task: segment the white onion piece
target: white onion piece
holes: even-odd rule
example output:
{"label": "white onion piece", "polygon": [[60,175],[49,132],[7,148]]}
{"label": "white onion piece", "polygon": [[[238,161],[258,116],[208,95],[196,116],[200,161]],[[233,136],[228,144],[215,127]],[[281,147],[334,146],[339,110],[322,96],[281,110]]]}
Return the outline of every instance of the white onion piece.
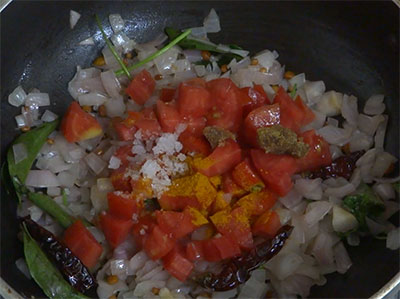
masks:
{"label": "white onion piece", "polygon": [[93,37],[88,37],[90,38],[87,38],[79,42],[79,45],[93,45],[95,44],[94,41]]}
{"label": "white onion piece", "polygon": [[325,126],[318,130],[317,134],[323,137],[328,143],[341,146],[347,143],[349,140],[352,132],[349,130],[344,129],[335,127],[328,125],[329,126]]}
{"label": "white onion piece", "polygon": [[321,129],[324,125],[325,124],[326,116],[325,114],[316,110],[312,110],[315,116],[314,120],[309,124],[301,128],[301,131],[304,132],[312,129],[317,130]]}
{"label": "white onion piece", "polygon": [[381,198],[384,200],[394,199],[395,197],[395,191],[392,185],[387,183],[376,183],[373,185],[373,189],[379,196]]}
{"label": "white onion piece", "polygon": [[289,80],[289,86],[292,87],[296,86],[297,89],[301,88],[305,83],[306,81],[305,74],[303,73],[301,73],[296,75]]}
{"label": "white onion piece", "polygon": [[349,145],[350,147],[350,151],[353,152],[362,150],[366,150],[370,149],[373,143],[373,138],[365,133],[358,130],[355,130],[350,139]]}
{"label": "white onion piece", "polygon": [[80,66],[77,66],[77,70],[75,75],[74,78],[75,79],[79,81],[85,79],[98,77],[100,75],[101,71],[101,70],[98,69],[93,67],[89,68],[83,69],[82,70]]}
{"label": "white onion piece", "polygon": [[161,288],[165,287],[166,283],[165,281],[154,281],[150,280],[148,281],[144,281],[137,284],[134,290],[133,295],[136,297],[142,297],[146,294],[149,294],[153,288],[161,289]]}
{"label": "white onion piece", "polygon": [[111,36],[111,40],[115,47],[120,50],[124,53],[130,52],[131,51],[135,48],[136,44],[134,41],[129,38],[126,34],[122,32],[118,32]]}
{"label": "white onion piece", "polygon": [[191,37],[200,38],[207,38],[207,33],[205,28],[203,27],[194,27],[190,29],[192,30],[191,31],[190,35]]}
{"label": "white onion piece", "polygon": [[40,107],[42,106],[46,106],[50,105],[50,99],[48,94],[46,93],[29,93],[26,98],[25,101],[25,106],[27,106],[36,105]]}
{"label": "white onion piece", "polygon": [[84,159],[87,164],[92,171],[96,174],[98,175],[107,165],[99,156],[93,153],[89,153]]}
{"label": "white onion piece", "polygon": [[360,239],[359,235],[355,233],[351,233],[346,239],[348,244],[351,246],[358,246],[360,243]]}
{"label": "white onion piece", "polygon": [[113,117],[121,116],[125,113],[126,107],[126,106],[122,97],[120,96],[117,98],[109,99],[105,102],[104,106],[105,105],[107,116],[112,118]]}
{"label": "white onion piece", "polygon": [[60,184],[56,176],[51,172],[47,170],[30,170],[27,176],[25,183],[27,186],[39,188],[56,187],[58,187]]}
{"label": "white onion piece", "polygon": [[195,64],[194,69],[198,77],[203,77],[206,73],[206,69],[204,65],[196,65]]}
{"label": "white onion piece", "polygon": [[199,50],[185,50],[182,52],[185,58],[189,61],[193,63],[193,62],[197,62],[202,60],[201,51]]}
{"label": "white onion piece", "polygon": [[196,229],[191,235],[191,239],[194,240],[204,240],[209,238],[210,236],[210,231],[212,234],[213,228],[210,224],[205,224]]}
{"label": "white onion piece", "polygon": [[304,262],[303,258],[294,252],[291,252],[287,254],[281,254],[276,256],[266,263],[265,267],[271,271],[279,280],[283,280],[295,273],[299,266]]}
{"label": "white onion piece", "polygon": [[110,179],[108,178],[98,178],[97,181],[97,187],[100,192],[110,192],[114,190],[113,186]]}
{"label": "white onion piece", "polygon": [[[235,72],[240,69],[248,67],[250,65],[251,61],[249,57],[245,57],[238,62],[236,62],[236,59],[232,60],[228,67],[232,72]],[[231,62],[234,61],[235,61],[235,63]],[[230,64],[232,63],[233,65]]]}
{"label": "white onion piece", "polygon": [[9,94],[8,99],[8,103],[12,105],[13,106],[18,107],[24,104],[27,95],[21,86],[17,86],[12,93]]}
{"label": "white onion piece", "polygon": [[325,201],[319,201],[311,203],[307,206],[307,210],[308,210],[304,216],[304,219],[306,223],[310,226],[312,226],[317,223],[331,210],[332,206],[333,205],[329,202]]}
{"label": "white onion piece", "polygon": [[319,100],[316,106],[316,110],[327,115],[328,116],[335,116],[340,114],[342,105],[343,98],[343,94],[339,93],[335,91],[329,91],[325,93],[319,98]]}
{"label": "white onion piece", "polygon": [[25,117],[22,115],[17,115],[16,117],[15,115],[15,120],[17,124],[18,128],[20,128],[28,125],[27,124]]}
{"label": "white onion piece", "polygon": [[372,235],[378,235],[385,232],[387,230],[386,226],[377,222],[373,220],[368,217],[365,218],[365,220],[369,230]]}
{"label": "white onion piece", "polygon": [[212,8],[209,13],[205,18],[203,22],[203,25],[206,31],[206,32],[213,33],[219,32],[221,30],[219,18],[215,10]]}
{"label": "white onion piece", "polygon": [[383,115],[384,119],[384,121],[380,123],[376,131],[376,133],[374,139],[375,144],[375,148],[383,150],[385,137],[387,124],[388,124],[388,117],[387,115]]}
{"label": "white onion piece", "polygon": [[98,242],[101,243],[105,240],[105,237],[102,231],[95,226],[88,226],[87,228],[89,231]]}
{"label": "white onion piece", "polygon": [[385,104],[383,103],[384,99],[384,95],[378,94],[380,95],[372,95],[366,102],[364,108],[364,113],[370,115],[375,115],[382,114],[385,110]]}
{"label": "white onion piece", "polygon": [[388,233],[387,236],[386,243],[386,247],[392,250],[396,250],[400,248],[400,228],[396,228]]}
{"label": "white onion piece", "polygon": [[41,119],[44,122],[51,122],[58,118],[58,115],[49,110],[45,110],[45,111],[42,116]]}
{"label": "white onion piece", "polygon": [[107,101],[107,97],[100,93],[90,92],[92,93],[83,94],[78,96],[78,100],[80,105],[83,106],[99,106],[106,102]]}
{"label": "white onion piece", "polygon": [[337,269],[337,272],[344,274],[352,265],[352,264],[351,260],[343,243],[339,241],[339,243],[335,245],[333,251],[336,265]]}
{"label": "white onion piece", "polygon": [[397,158],[391,155],[391,154],[387,152],[383,152],[377,154],[374,164],[373,164],[371,172],[372,176],[380,178],[381,176],[382,178],[384,174],[391,165],[397,161]]}
{"label": "white onion piece", "polygon": [[29,280],[32,279],[30,272],[24,258],[18,258],[15,263],[18,270],[22,272],[25,276],[25,277],[29,279]]}
{"label": "white onion piece", "polygon": [[351,126],[356,126],[357,124],[359,112],[358,114],[358,106],[357,102],[358,102],[357,98],[353,96],[344,95],[343,97],[342,108],[341,106],[342,115]]}
{"label": "white onion piece", "polygon": [[386,200],[384,204],[385,204],[385,209],[381,217],[383,218],[381,219],[387,220],[390,218],[399,211],[400,207],[397,201]]}
{"label": "white onion piece", "polygon": [[48,196],[52,196],[52,197],[56,196],[60,196],[61,194],[61,189],[58,187],[49,187],[48,189],[47,187],[47,192],[46,192]]}
{"label": "white onion piece", "polygon": [[71,96],[76,100],[77,100],[79,95],[85,94],[90,92],[94,92],[104,94],[106,94],[106,92],[101,81],[100,77],[94,77],[92,78],[86,78],[79,80],[74,80],[70,81],[68,86],[68,90]]}
{"label": "white onion piece", "polygon": [[121,67],[111,51],[108,46],[105,46],[102,51],[102,56],[103,54],[104,59],[107,69],[113,69],[115,70]]}
{"label": "white onion piece", "polygon": [[384,116],[380,115],[378,115],[371,117],[363,114],[359,114],[358,120],[357,127],[362,131],[371,136],[373,136],[375,133],[379,125],[385,120]]}
{"label": "white onion piece", "polygon": [[396,176],[398,177],[390,178],[375,178],[374,180],[379,183],[388,183],[390,184],[395,183],[400,181],[400,176]]}
{"label": "white onion piece", "polygon": [[319,97],[323,95],[326,89],[325,85],[323,81],[308,81],[306,82],[305,82],[303,87],[309,103],[316,103],[319,98]]}
{"label": "white onion piece", "polygon": [[17,143],[12,146],[13,153],[15,165],[22,161],[26,159],[28,157],[28,153],[26,147],[24,143]]}
{"label": "white onion piece", "polygon": [[73,10],[70,10],[70,18],[69,20],[70,24],[70,28],[73,29],[77,23],[81,16],[79,13]]}
{"label": "white onion piece", "polygon": [[93,185],[90,190],[90,199],[93,206],[96,212],[100,212],[106,210],[108,206],[107,197],[107,191],[100,191],[97,186],[98,185]]}
{"label": "white onion piece", "polygon": [[250,52],[246,50],[236,49],[230,49],[229,53],[230,51],[230,53],[238,55],[242,57],[247,57]]}
{"label": "white onion piece", "polygon": [[329,148],[329,150],[331,154],[332,160],[334,160],[339,157],[342,156],[343,156],[343,154],[340,147],[334,145],[330,145]]}
{"label": "white onion piece", "polygon": [[316,238],[311,251],[313,255],[316,259],[320,265],[329,265],[334,263],[333,249],[332,246],[333,241],[331,235],[324,232],[321,232]]}
{"label": "white onion piece", "polygon": [[120,31],[124,29],[125,24],[123,19],[122,18],[120,14],[110,14],[109,17],[109,21],[112,28],[115,33]]}
{"label": "white onion piece", "polygon": [[114,249],[113,256],[114,259],[122,259],[124,260],[125,268],[125,273],[129,271],[129,262],[128,260],[132,257],[134,252],[135,252],[135,245],[133,239],[128,234],[128,237],[119,245]]}
{"label": "white onion piece", "polygon": [[176,61],[180,52],[179,48],[176,46],[171,47],[168,51],[154,59],[154,63],[159,73],[163,75],[174,73],[173,66],[173,65]]}
{"label": "white onion piece", "polygon": [[109,96],[113,98],[116,98],[120,96],[121,86],[121,85],[116,76],[114,72],[115,71],[110,70],[101,73],[100,76],[102,83]]}
{"label": "white onion piece", "polygon": [[329,187],[324,191],[325,196],[332,196],[336,197],[341,198],[355,191],[355,189],[356,189],[354,185],[350,183],[348,183],[344,185],[339,187]]}
{"label": "white onion piece", "polygon": [[290,192],[286,195],[283,197],[279,198],[279,200],[286,208],[291,209],[296,206],[300,203],[302,199],[302,195],[298,193],[296,189],[294,188],[292,188]]}
{"label": "white onion piece", "polygon": [[136,274],[137,271],[142,268],[149,259],[144,251],[140,251],[137,253],[130,259],[129,264],[129,271],[130,275],[132,275]]}
{"label": "white onion piece", "polygon": [[343,233],[349,231],[358,227],[358,222],[354,215],[342,208],[336,205],[335,204],[333,208],[332,219],[332,223],[333,229],[337,232],[341,232]]}
{"label": "white onion piece", "polygon": [[320,200],[322,197],[322,187],[321,185],[322,179],[319,178],[315,179],[296,179],[294,187],[297,191],[300,194],[304,197],[308,199],[316,200]]}
{"label": "white onion piece", "polygon": [[339,126],[339,121],[337,119],[330,117],[328,117],[326,121],[327,124],[332,126],[337,127]]}
{"label": "white onion piece", "polygon": [[257,59],[259,64],[264,67],[268,69],[271,68],[275,60],[275,56],[272,51],[267,50],[265,50],[259,53],[254,56],[254,59]]}

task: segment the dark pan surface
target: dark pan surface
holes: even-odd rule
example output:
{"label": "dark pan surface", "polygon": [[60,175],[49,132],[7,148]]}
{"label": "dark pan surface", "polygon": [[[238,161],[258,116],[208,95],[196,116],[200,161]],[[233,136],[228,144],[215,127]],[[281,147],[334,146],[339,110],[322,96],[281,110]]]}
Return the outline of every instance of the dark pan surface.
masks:
{"label": "dark pan surface", "polygon": [[[61,115],[72,99],[67,92],[67,83],[73,76],[77,64],[87,68],[103,46],[93,16],[96,12],[106,25],[109,13],[120,13],[129,25],[128,35],[140,41],[151,40],[167,25],[183,28],[198,26],[211,7],[215,7],[221,18],[222,32],[210,36],[215,42],[239,44],[253,53],[266,48],[276,50],[280,53],[279,61],[295,72],[305,72],[309,80],[324,80],[328,88],[353,94],[364,102],[372,93],[384,93],[390,119],[390,128],[386,146],[392,154],[399,156],[399,59],[398,55],[399,41],[399,10],[393,2],[226,2],[221,1],[205,2],[84,2],[18,1],[13,3],[1,14],[1,139],[2,161],[6,149],[16,134],[14,118],[19,112],[7,103],[7,96],[19,83],[27,90],[36,87],[50,94],[53,111]],[[328,283],[321,287],[313,287],[311,297],[368,297],[375,293],[399,271],[399,255],[397,251],[386,250],[384,241],[364,239],[359,248],[349,248],[353,266],[345,275],[327,275]],[[32,281],[28,281],[15,267],[15,260],[22,256],[22,245],[17,239],[16,202],[5,196],[2,189],[1,206],[1,275],[13,288],[27,296],[42,296],[40,290]],[[74,30],[69,29],[69,9],[79,11],[83,15]],[[77,46],[78,42],[98,32],[96,46]]]}

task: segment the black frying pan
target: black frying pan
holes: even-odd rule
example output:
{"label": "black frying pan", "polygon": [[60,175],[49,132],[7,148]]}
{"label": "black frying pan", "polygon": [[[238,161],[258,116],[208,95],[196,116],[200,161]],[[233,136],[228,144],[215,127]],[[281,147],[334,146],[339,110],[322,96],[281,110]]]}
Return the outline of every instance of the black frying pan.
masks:
{"label": "black frying pan", "polygon": [[[399,158],[399,8],[392,2],[235,2],[231,1],[189,2],[94,2],[72,1],[67,2],[49,1],[17,1],[11,3],[1,14],[1,148],[3,161],[7,147],[17,134],[14,118],[19,112],[7,103],[7,95],[20,83],[26,90],[35,87],[50,94],[52,102],[52,110],[61,115],[71,99],[67,91],[67,83],[73,76],[77,64],[88,67],[104,45],[102,41],[95,46],[77,46],[78,42],[97,32],[94,17],[96,12],[106,25],[109,13],[120,13],[129,26],[128,34],[140,42],[153,39],[166,25],[182,28],[198,26],[213,6],[221,17],[222,32],[211,36],[215,42],[239,44],[253,53],[266,48],[276,50],[280,53],[279,61],[295,72],[305,72],[309,80],[324,80],[328,88],[355,95],[364,102],[373,92],[387,94],[386,103],[391,122],[385,147]],[[354,265],[345,275],[332,274],[327,276],[328,282],[325,286],[312,288],[311,297],[368,297],[374,294],[399,271],[399,252],[387,250],[384,242],[369,238],[363,239],[360,247],[348,249]],[[22,245],[17,239],[16,202],[1,192],[1,277],[14,289],[27,297],[43,295],[33,281],[29,281],[16,269],[15,260],[23,255]],[[69,9],[77,10],[82,16],[74,30],[69,29]]]}

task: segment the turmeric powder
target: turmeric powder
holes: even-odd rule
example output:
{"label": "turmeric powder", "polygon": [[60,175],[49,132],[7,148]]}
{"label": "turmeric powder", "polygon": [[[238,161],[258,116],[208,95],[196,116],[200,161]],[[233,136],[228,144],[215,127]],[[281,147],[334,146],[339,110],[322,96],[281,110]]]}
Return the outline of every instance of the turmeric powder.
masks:
{"label": "turmeric powder", "polygon": [[224,198],[224,192],[220,191],[218,191],[217,194],[214,204],[213,208],[213,212],[216,213],[223,210],[227,207],[229,206],[229,204]]}
{"label": "turmeric powder", "polygon": [[191,220],[194,225],[199,227],[200,226],[208,223],[208,220],[203,216],[201,212],[196,209],[192,207],[188,207],[188,211],[190,215],[192,220]]}
{"label": "turmeric powder", "polygon": [[218,189],[221,186],[222,182],[222,177],[218,175],[219,176],[214,176],[209,178],[210,182],[212,183],[214,187]]}

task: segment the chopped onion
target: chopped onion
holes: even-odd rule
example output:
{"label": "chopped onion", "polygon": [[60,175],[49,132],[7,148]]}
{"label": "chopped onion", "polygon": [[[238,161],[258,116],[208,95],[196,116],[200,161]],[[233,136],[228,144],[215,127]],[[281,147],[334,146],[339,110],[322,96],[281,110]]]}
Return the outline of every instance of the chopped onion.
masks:
{"label": "chopped onion", "polygon": [[298,193],[296,189],[294,188],[292,188],[290,192],[286,195],[284,197],[280,197],[279,201],[283,204],[286,208],[291,209],[296,206],[300,203],[302,199],[302,195]]}
{"label": "chopped onion", "polygon": [[339,187],[329,187],[324,191],[325,196],[332,196],[336,197],[341,198],[355,191],[355,189],[356,189],[354,185],[350,183],[348,183],[344,185]]}
{"label": "chopped onion", "polygon": [[95,226],[88,226],[87,228],[89,231],[98,242],[101,243],[105,240],[105,237],[103,233],[100,229]]}
{"label": "chopped onion", "polygon": [[115,70],[120,68],[120,65],[111,51],[108,46],[106,46],[103,48],[102,53],[104,60],[106,64],[107,69],[113,69]]}
{"label": "chopped onion", "polygon": [[22,272],[25,276],[25,277],[29,279],[29,280],[32,279],[30,272],[24,258],[18,258],[15,263],[18,270]]}
{"label": "chopped onion", "polygon": [[190,29],[192,30],[191,31],[190,35],[191,37],[200,38],[207,38],[207,33],[205,28],[203,27],[194,27]]}
{"label": "chopped onion", "polygon": [[286,254],[280,254],[274,257],[266,263],[265,267],[271,271],[279,280],[283,280],[295,273],[299,267],[304,261],[302,257],[294,252],[291,252]]}
{"label": "chopped onion", "polygon": [[25,115],[20,114],[22,115],[17,115],[15,118],[18,128],[20,128],[28,125],[27,124],[25,117],[23,116]]}
{"label": "chopped onion", "polygon": [[79,45],[93,45],[95,44],[94,41],[93,37],[88,37],[90,38],[87,38],[79,42]]}
{"label": "chopped onion", "polygon": [[58,118],[58,115],[49,110],[45,110],[45,111],[42,116],[41,119],[44,122],[51,122]]}
{"label": "chopped onion", "polygon": [[336,246],[335,244],[333,251],[336,265],[337,269],[337,272],[344,274],[352,265],[352,263],[345,247],[343,243],[339,242]]}
{"label": "chopped onion", "polygon": [[196,65],[195,64],[194,69],[198,77],[203,77],[206,73],[206,69],[204,65]]}
{"label": "chopped onion", "polygon": [[352,234],[348,235],[346,239],[348,244],[351,246],[358,246],[360,242],[360,238],[358,234],[354,233],[350,233]]}
{"label": "chopped onion", "polygon": [[212,33],[216,33],[220,31],[221,30],[219,18],[215,10],[212,8],[209,13],[205,18],[203,22],[203,25],[206,32]]}
{"label": "chopped onion", "polygon": [[119,97],[111,99],[109,99],[105,102],[106,112],[108,117],[121,117],[125,113],[126,107],[126,106],[122,97],[123,96],[119,96]]}
{"label": "chopped onion", "polygon": [[230,51],[230,53],[238,55],[242,57],[247,57],[250,52],[246,50],[236,49],[230,49],[229,53]]}
{"label": "chopped onion", "polygon": [[299,194],[308,199],[316,200],[320,200],[322,197],[322,187],[321,185],[322,179],[319,178],[315,179],[296,179],[294,187]]}
{"label": "chopped onion", "polygon": [[317,134],[323,137],[323,138],[331,144],[333,144],[341,146],[345,144],[349,141],[351,135],[351,131],[349,130],[344,129],[336,127],[329,125],[327,125],[318,130]]}
{"label": "chopped onion", "polygon": [[51,105],[50,104],[50,99],[48,94],[46,93],[29,93],[26,98],[25,101],[25,106],[37,105],[38,107]]}
{"label": "chopped onion", "polygon": [[300,73],[293,77],[289,80],[289,86],[292,87],[296,86],[297,89],[301,88],[305,83],[306,81],[305,75],[304,73]]}
{"label": "chopped onion", "polygon": [[358,106],[357,101],[358,103],[357,97],[344,95],[343,97],[342,108],[341,106],[342,115],[351,126],[356,126],[357,124],[359,114],[358,111]]}
{"label": "chopped onion", "polygon": [[364,113],[370,115],[375,115],[382,114],[385,110],[385,104],[383,103],[384,99],[384,95],[378,94],[380,95],[372,95],[366,102],[364,108]]}
{"label": "chopped onion", "polygon": [[317,130],[321,129],[324,125],[325,124],[326,116],[325,114],[316,110],[312,110],[315,116],[314,120],[309,124],[301,128],[301,131],[304,132],[308,130],[314,129]]}
{"label": "chopped onion", "polygon": [[343,94],[339,93],[335,91],[330,91],[325,93],[319,98],[319,100],[316,106],[316,110],[328,116],[335,116],[340,114],[342,105],[343,98]]}
{"label": "chopped onion", "polygon": [[93,185],[90,190],[90,199],[92,204],[94,208],[97,213],[102,211],[106,210],[108,206],[107,197],[107,191],[100,191],[97,186],[98,185]]}
{"label": "chopped onion", "polygon": [[110,14],[109,17],[109,21],[112,28],[115,33],[116,33],[124,29],[125,23],[124,25],[124,21],[122,18],[120,14]]}
{"label": "chopped onion", "polygon": [[61,185],[60,184],[57,178],[53,173],[48,170],[30,170],[26,179],[25,183],[27,186],[39,188],[57,187]]}
{"label": "chopped onion", "polygon": [[100,93],[94,92],[90,92],[92,93],[83,94],[78,96],[78,100],[80,105],[83,106],[99,106],[103,104],[107,101],[107,97]]}
{"label": "chopped onion", "polygon": [[13,153],[14,157],[14,161],[16,165],[17,164],[22,161],[26,159],[28,157],[28,153],[26,147],[24,143],[17,143],[12,146]]}
{"label": "chopped onion", "polygon": [[124,53],[130,52],[135,48],[136,44],[134,41],[129,38],[126,34],[122,32],[117,32],[119,33],[115,33],[111,38],[111,40],[115,47],[120,50]]}
{"label": "chopped onion", "polygon": [[332,118],[333,117],[328,117],[326,121],[327,124],[332,126],[337,127],[339,126],[339,122],[338,119]]}
{"label": "chopped onion", "polygon": [[21,86],[17,86],[14,90],[8,97],[8,103],[16,107],[23,105],[27,96],[25,92]]}
{"label": "chopped onion", "polygon": [[377,178],[373,179],[377,182],[382,183],[388,183],[390,184],[395,183],[400,181],[400,176],[396,176],[398,177],[390,178]]}
{"label": "chopped onion", "polygon": [[343,232],[341,233],[347,232],[354,229],[358,227],[358,222],[354,215],[342,208],[337,205],[334,205],[333,209],[332,218],[332,223],[333,229],[337,232]]}
{"label": "chopped onion", "polygon": [[330,145],[329,148],[329,150],[331,154],[332,160],[334,160],[339,157],[343,155],[343,154],[340,147],[334,145]]}
{"label": "chopped onion", "polygon": [[392,199],[396,198],[395,197],[395,191],[392,185],[388,183],[376,183],[375,185],[374,183],[373,189],[379,196],[381,198],[385,200]]}
{"label": "chopped onion", "polygon": [[57,176],[57,178],[60,184],[60,186],[66,187],[70,187],[74,186],[76,179],[77,179],[74,174],[68,171],[61,171]]}
{"label": "chopped onion", "polygon": [[331,235],[324,232],[321,232],[316,238],[311,251],[314,256],[320,265],[330,265],[334,263],[333,249],[332,246],[333,241]]}
{"label": "chopped onion", "polygon": [[373,143],[373,138],[363,132],[358,131],[360,130],[355,130],[350,139],[349,145],[350,147],[350,151],[353,152],[362,150],[366,150],[370,149]]}
{"label": "chopped onion", "polygon": [[106,162],[105,162],[97,155],[93,153],[89,153],[84,159],[87,164],[92,171],[97,175],[107,166]]}
{"label": "chopped onion", "polygon": [[391,154],[387,152],[383,152],[378,154],[377,155],[371,171],[372,176],[377,177],[383,177],[383,176],[390,166],[397,161],[397,158],[391,155]]}
{"label": "chopped onion", "polygon": [[268,50],[265,50],[259,53],[254,56],[255,59],[257,59],[259,64],[267,69],[271,68],[275,60],[275,56],[272,52]]}
{"label": "chopped onion", "polygon": [[199,50],[195,50],[189,49],[191,50],[185,50],[183,51],[183,55],[184,55],[186,59],[192,63],[197,62],[202,60],[201,51]]}
{"label": "chopped onion", "polygon": [[309,81],[305,82],[303,87],[305,91],[306,96],[309,103],[316,103],[318,98],[323,95],[326,89],[325,85],[323,81]]}
{"label": "chopped onion", "polygon": [[388,124],[388,117],[387,115],[383,115],[384,119],[384,121],[379,124],[377,129],[376,132],[374,140],[375,144],[375,148],[383,150],[385,137],[387,124]]}
{"label": "chopped onion", "polygon": [[116,98],[120,97],[121,85],[116,76],[114,71],[110,70],[101,73],[100,76],[102,83],[109,96],[112,98]]}
{"label": "chopped onion", "polygon": [[392,250],[396,250],[400,248],[400,228],[396,228],[388,233],[387,236],[386,243],[386,247]]}
{"label": "chopped onion", "polygon": [[149,259],[147,255],[144,251],[140,251],[137,253],[130,259],[129,264],[129,274],[134,275],[135,275],[138,270],[142,268]]}
{"label": "chopped onion", "polygon": [[79,13],[73,10],[70,10],[70,20],[69,18],[70,24],[70,28],[73,29],[77,23],[81,16]]}
{"label": "chopped onion", "polygon": [[310,203],[307,208],[307,211],[304,217],[305,222],[310,226],[312,226],[317,223],[331,210],[332,206],[331,202],[325,201],[318,201],[316,202]]}
{"label": "chopped onion", "polygon": [[[236,62],[236,59],[233,59],[229,65],[228,63],[228,68],[233,72],[235,72],[240,69],[248,67],[250,65],[251,61],[249,57],[246,57],[244,58],[238,62]],[[234,60],[234,64],[233,62]]]}
{"label": "chopped onion", "polygon": [[106,94],[106,92],[101,81],[100,77],[99,76],[97,77],[91,77],[85,78],[78,80],[74,77],[74,79],[69,82],[68,86],[68,90],[71,96],[76,100],[77,100],[79,95],[85,94],[91,92]]}
{"label": "chopped onion", "polygon": [[176,61],[180,52],[179,48],[176,46],[171,47],[168,51],[154,59],[154,65],[155,63],[157,69],[160,74],[165,75],[169,74],[174,73],[173,66],[173,65]]}
{"label": "chopped onion", "polygon": [[373,220],[368,217],[365,218],[365,220],[369,230],[372,235],[378,235],[385,232],[387,230],[386,226],[377,222]]}
{"label": "chopped onion", "polygon": [[362,131],[371,136],[373,136],[375,133],[380,123],[384,122],[385,120],[384,116],[380,115],[377,115],[372,117],[362,114],[361,113],[358,117],[357,127]]}
{"label": "chopped onion", "polygon": [[191,235],[191,239],[194,240],[204,240],[210,238],[210,233],[211,235],[213,231],[213,227],[209,224],[206,224],[201,226],[195,230],[193,232]]}

